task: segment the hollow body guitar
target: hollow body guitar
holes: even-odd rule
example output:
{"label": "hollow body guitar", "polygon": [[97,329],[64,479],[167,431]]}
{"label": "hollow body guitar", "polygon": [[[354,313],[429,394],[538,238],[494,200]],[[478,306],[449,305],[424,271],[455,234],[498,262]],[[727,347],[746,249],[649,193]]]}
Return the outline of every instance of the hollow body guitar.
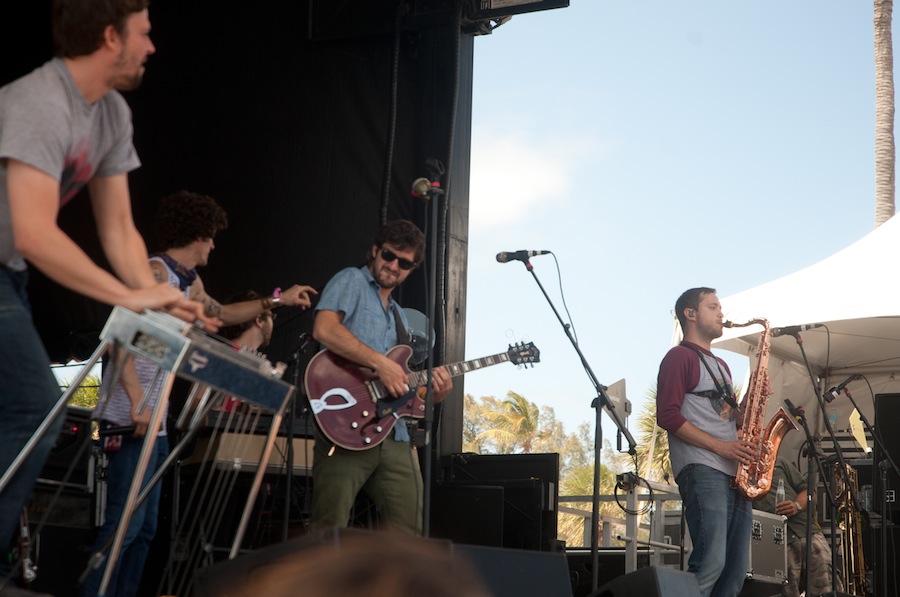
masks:
{"label": "hollow body guitar", "polygon": [[[358,366],[328,350],[319,351],[310,361],[305,374],[304,383],[312,412],[322,433],[337,445],[349,450],[365,450],[378,445],[388,436],[400,417],[424,418],[426,403],[417,390],[427,383],[427,371],[410,371],[408,364],[413,349],[405,345],[398,345],[389,350],[386,356],[406,369],[411,391],[400,397],[392,397],[371,369]],[[504,362],[511,362],[516,365],[527,365],[539,362],[539,352],[533,343],[519,343],[503,353],[443,366],[453,377]]]}

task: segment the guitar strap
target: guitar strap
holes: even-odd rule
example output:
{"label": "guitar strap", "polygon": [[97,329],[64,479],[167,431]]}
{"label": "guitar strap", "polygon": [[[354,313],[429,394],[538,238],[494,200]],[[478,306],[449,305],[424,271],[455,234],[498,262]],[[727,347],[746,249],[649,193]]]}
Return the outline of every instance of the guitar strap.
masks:
{"label": "guitar strap", "polygon": [[[425,446],[425,436],[424,429],[420,427],[420,422],[418,419],[408,418],[405,421],[412,445],[420,448]],[[397,337],[397,343],[406,345],[412,347],[412,338],[408,331],[403,324],[397,309],[396,304],[391,307],[394,311],[394,315]],[[440,405],[436,405],[435,412],[438,414]]]}
{"label": "guitar strap", "polygon": [[395,302],[392,306],[394,317],[398,344],[404,344],[408,346],[412,346],[411,336],[403,324]]}

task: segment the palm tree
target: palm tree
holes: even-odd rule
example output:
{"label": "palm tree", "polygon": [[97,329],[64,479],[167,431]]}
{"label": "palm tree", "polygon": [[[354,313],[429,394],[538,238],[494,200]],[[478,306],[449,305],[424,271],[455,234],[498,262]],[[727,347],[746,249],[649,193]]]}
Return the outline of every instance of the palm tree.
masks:
{"label": "palm tree", "polygon": [[641,474],[655,480],[661,480],[672,479],[672,471],[669,457],[668,436],[666,432],[656,424],[656,388],[648,390],[647,395],[651,400],[646,406],[637,419],[638,435],[637,459]]}
{"label": "palm tree", "polygon": [[533,453],[535,448],[552,436],[552,431],[541,426],[540,408],[527,400],[524,396],[510,390],[507,394],[507,398],[495,408],[489,409],[482,413],[491,427],[481,432],[476,439],[487,439],[498,445],[503,453]]}
{"label": "palm tree", "polygon": [[892,33],[891,33],[893,0],[874,0],[874,34],[876,105],[875,140],[875,223],[877,227],[892,217],[895,212],[895,148],[893,127],[894,123],[894,99]]}
{"label": "palm tree", "polygon": [[[558,538],[571,547],[589,545],[589,538],[585,536],[585,528],[590,526],[591,500],[581,502],[564,502],[562,506],[583,511],[585,514],[581,516],[564,512],[558,513],[558,527],[557,532]],[[574,467],[560,478],[559,495],[564,496],[585,496],[589,498],[593,495],[594,472],[593,461],[589,464]],[[615,492],[616,474],[612,469],[602,463],[600,468],[599,491],[600,495],[611,495]],[[614,502],[604,501],[600,503],[600,516],[622,517],[622,511]]]}

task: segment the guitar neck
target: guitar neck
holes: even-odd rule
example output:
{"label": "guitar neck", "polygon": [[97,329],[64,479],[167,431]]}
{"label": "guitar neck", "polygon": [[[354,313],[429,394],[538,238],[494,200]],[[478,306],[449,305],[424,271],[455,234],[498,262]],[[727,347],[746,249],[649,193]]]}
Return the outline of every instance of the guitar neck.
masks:
{"label": "guitar neck", "polygon": [[[498,364],[510,361],[509,354],[505,352],[486,357],[445,365],[442,366],[450,373],[451,377],[456,377],[474,371]],[[427,371],[418,371],[409,373],[410,387],[418,387],[427,383]]]}

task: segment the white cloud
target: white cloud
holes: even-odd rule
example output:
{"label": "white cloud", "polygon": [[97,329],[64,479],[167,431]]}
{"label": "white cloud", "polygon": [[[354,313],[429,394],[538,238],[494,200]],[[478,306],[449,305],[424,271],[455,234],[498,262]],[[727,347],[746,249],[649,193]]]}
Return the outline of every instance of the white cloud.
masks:
{"label": "white cloud", "polygon": [[591,140],[559,137],[545,140],[536,139],[533,135],[520,129],[515,131],[499,131],[488,128],[475,128],[473,132],[472,163],[470,185],[470,225],[472,229],[484,230],[508,225],[534,213],[543,206],[556,205],[565,200],[575,184],[573,177],[575,171],[588,159],[596,159],[601,154]]}

